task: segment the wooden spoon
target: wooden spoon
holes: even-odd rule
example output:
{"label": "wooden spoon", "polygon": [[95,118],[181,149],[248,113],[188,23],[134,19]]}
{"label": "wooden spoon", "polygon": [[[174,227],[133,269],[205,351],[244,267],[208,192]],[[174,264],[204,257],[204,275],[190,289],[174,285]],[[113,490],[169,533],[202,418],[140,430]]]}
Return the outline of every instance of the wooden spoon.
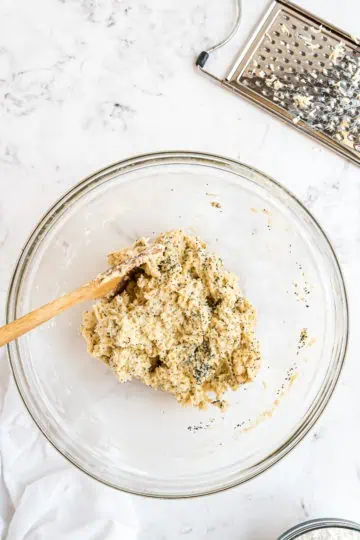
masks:
{"label": "wooden spoon", "polygon": [[157,245],[146,248],[140,253],[125,260],[120,264],[111,268],[95,277],[94,279],[71,292],[63,295],[57,299],[0,328],[0,347],[8,343],[56,316],[67,309],[81,302],[97,299],[110,293],[118,294],[124,289],[134,270],[149,260],[149,258],[164,251],[162,246]]}

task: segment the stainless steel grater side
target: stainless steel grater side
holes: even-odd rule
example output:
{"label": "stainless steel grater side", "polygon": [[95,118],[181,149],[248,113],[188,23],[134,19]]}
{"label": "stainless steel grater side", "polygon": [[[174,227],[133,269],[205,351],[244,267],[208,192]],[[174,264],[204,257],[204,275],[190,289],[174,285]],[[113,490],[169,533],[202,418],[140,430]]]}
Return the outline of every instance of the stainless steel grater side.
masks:
{"label": "stainless steel grater side", "polygon": [[254,33],[229,70],[224,79],[220,79],[205,69],[205,65],[212,51],[224,45],[234,36],[240,25],[240,3],[238,7],[236,24],[229,37],[208,51],[202,52],[196,62],[203,73],[230,90],[243,96],[258,105],[360,166],[360,40],[329,24],[287,0],[273,0]]}

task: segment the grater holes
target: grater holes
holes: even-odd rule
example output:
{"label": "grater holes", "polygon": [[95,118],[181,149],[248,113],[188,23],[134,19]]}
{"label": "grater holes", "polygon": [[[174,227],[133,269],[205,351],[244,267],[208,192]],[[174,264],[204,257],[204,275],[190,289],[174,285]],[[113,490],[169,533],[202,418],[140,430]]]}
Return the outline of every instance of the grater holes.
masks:
{"label": "grater holes", "polygon": [[[248,88],[264,100],[270,100],[282,109],[300,118],[313,129],[321,131],[330,138],[338,137],[341,144],[349,144],[350,136],[356,136],[351,148],[358,145],[360,150],[360,126],[358,94],[359,96],[359,86],[355,92],[352,80],[353,72],[360,67],[356,53],[352,51],[349,58],[333,52],[339,42],[327,28],[315,25],[312,21],[299,17],[295,10],[286,11],[291,17],[284,17],[284,5],[273,20],[267,19],[266,39],[262,39],[265,32],[261,35],[251,55],[256,55],[257,64],[247,77]],[[293,97],[300,93],[305,100],[299,107]],[[346,129],[338,122],[347,120],[350,128],[345,136]],[[280,0],[281,6],[287,2]],[[284,96],[279,97],[279,89]],[[261,59],[260,54],[266,59]],[[332,79],[331,85],[328,79]],[[332,118],[336,114],[337,118]]]}

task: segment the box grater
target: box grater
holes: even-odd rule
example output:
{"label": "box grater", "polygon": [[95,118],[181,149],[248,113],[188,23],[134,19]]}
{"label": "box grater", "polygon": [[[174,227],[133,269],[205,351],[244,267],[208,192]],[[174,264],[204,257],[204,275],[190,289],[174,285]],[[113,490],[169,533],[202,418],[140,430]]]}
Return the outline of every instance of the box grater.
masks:
{"label": "box grater", "polygon": [[205,65],[211,53],[230,41],[240,26],[240,0],[238,0],[236,23],[230,35],[219,44],[200,54],[195,63],[203,73],[233,92],[241,95],[334,150],[360,166],[360,40],[338,29],[287,0],[273,0],[246,46],[240,53],[224,79],[220,79],[205,69]]}

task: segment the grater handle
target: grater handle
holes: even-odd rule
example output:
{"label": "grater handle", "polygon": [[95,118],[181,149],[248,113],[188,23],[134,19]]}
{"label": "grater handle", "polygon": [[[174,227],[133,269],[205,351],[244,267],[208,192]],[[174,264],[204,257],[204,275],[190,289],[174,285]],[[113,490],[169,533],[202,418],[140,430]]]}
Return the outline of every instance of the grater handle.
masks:
{"label": "grater handle", "polygon": [[203,70],[207,74],[211,75],[214,79],[220,80],[203,69],[211,53],[218,49],[224,47],[232,39],[239,29],[241,23],[242,11],[242,0],[235,0],[236,10],[236,19],[233,27],[228,35],[221,41],[215,45],[214,45],[207,50],[200,53],[196,60],[196,66]]}
{"label": "grater handle", "polygon": [[209,53],[205,51],[202,51],[197,58],[196,62],[196,66],[203,68],[205,65],[209,57]]}

